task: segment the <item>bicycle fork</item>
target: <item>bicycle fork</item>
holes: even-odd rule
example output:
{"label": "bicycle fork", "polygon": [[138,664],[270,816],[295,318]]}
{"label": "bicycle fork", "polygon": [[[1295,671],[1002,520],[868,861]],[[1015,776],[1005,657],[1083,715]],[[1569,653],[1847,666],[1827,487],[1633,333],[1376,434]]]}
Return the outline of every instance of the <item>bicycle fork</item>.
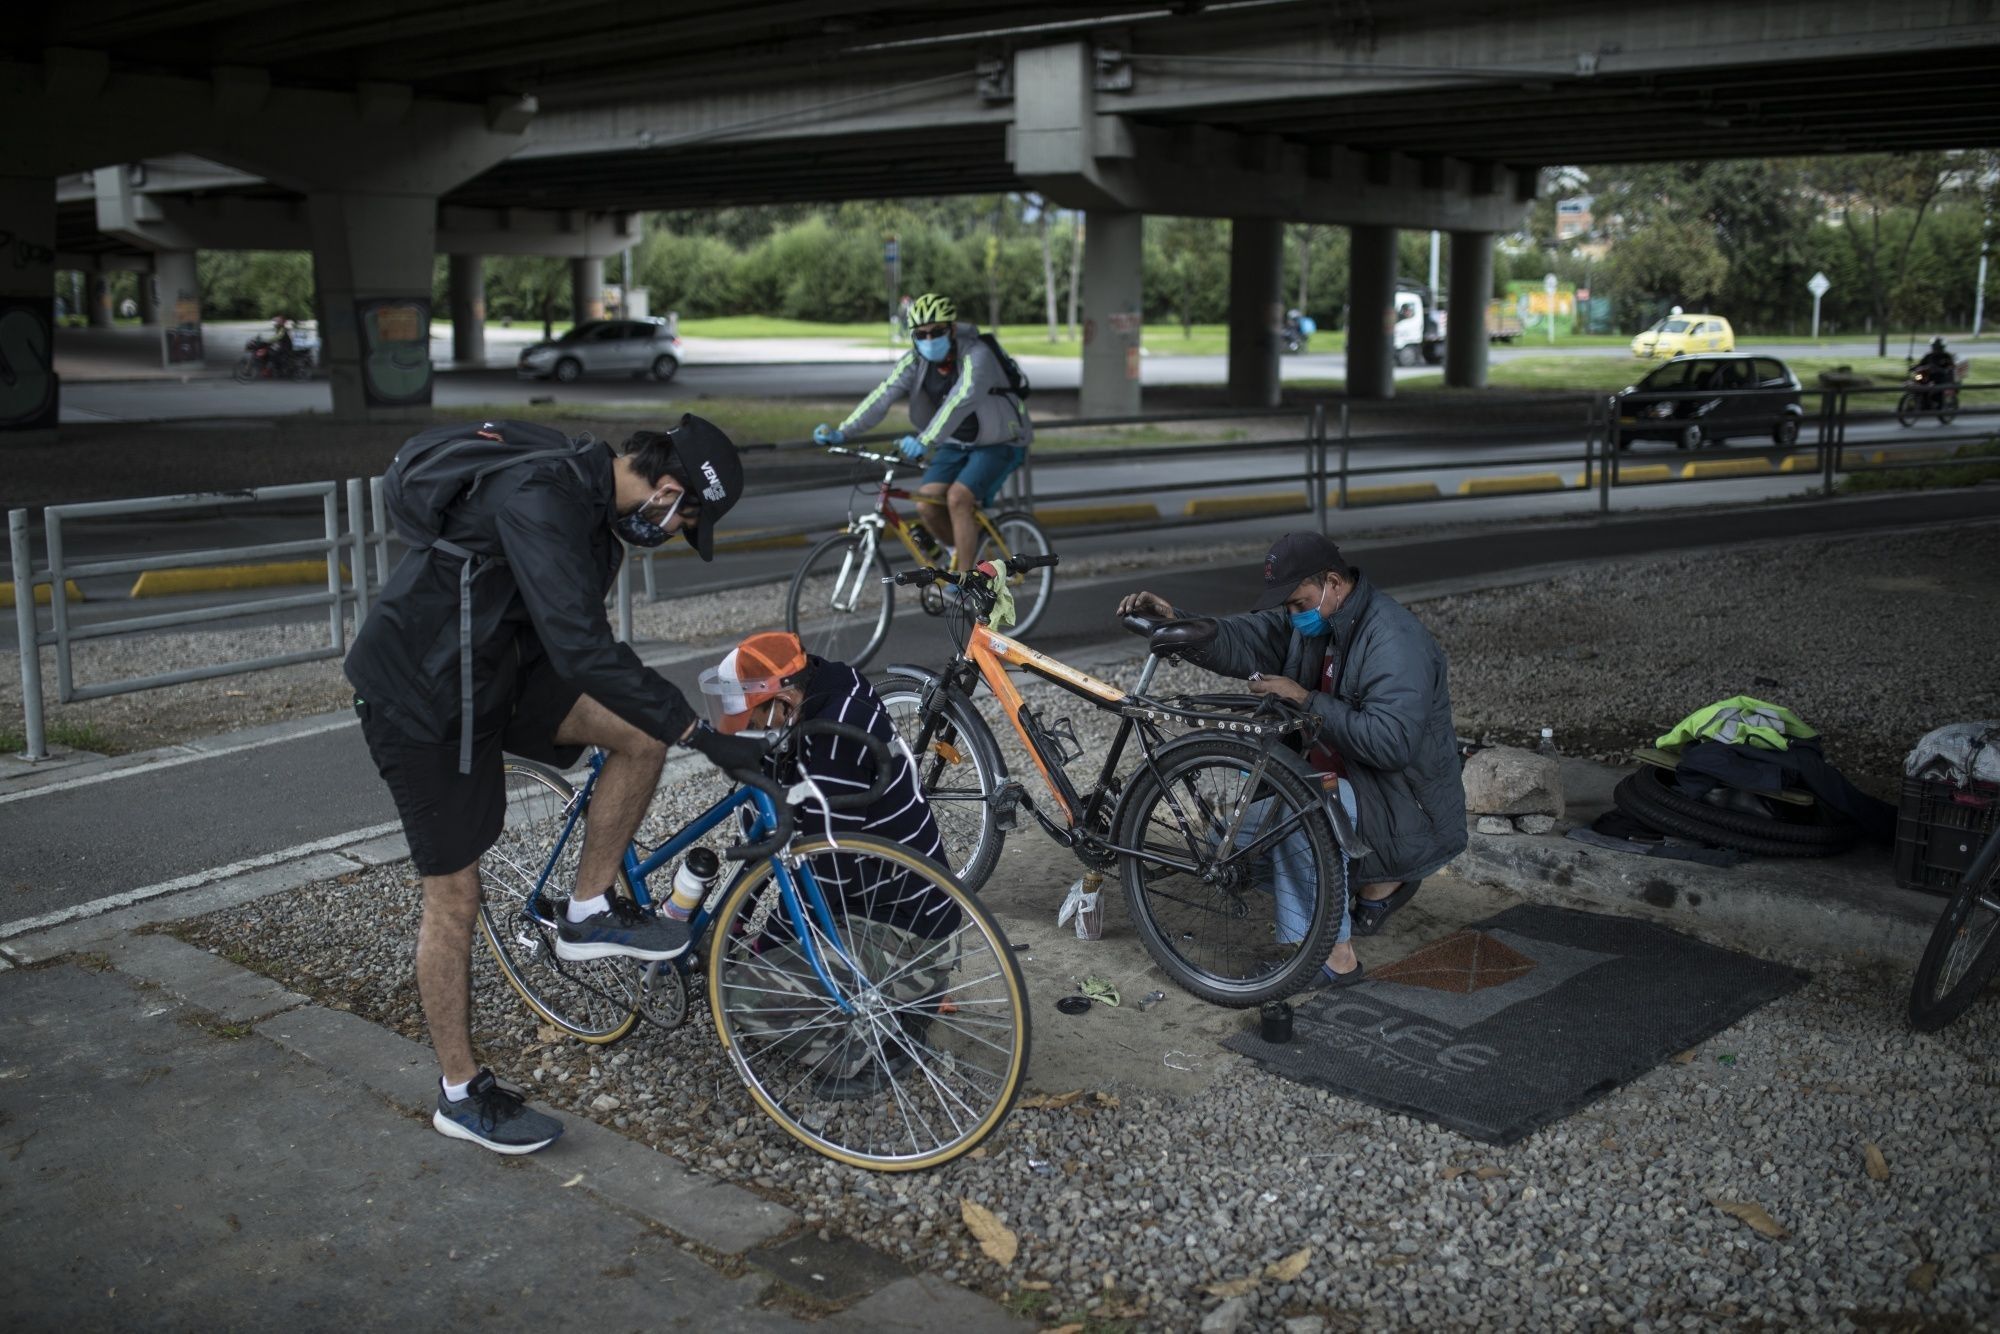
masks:
{"label": "bicycle fork", "polygon": [[832,608],[837,612],[850,613],[856,610],[866,584],[868,572],[877,548],[877,528],[873,525],[863,525],[861,543],[848,548],[843,557],[841,566],[836,578],[832,598]]}

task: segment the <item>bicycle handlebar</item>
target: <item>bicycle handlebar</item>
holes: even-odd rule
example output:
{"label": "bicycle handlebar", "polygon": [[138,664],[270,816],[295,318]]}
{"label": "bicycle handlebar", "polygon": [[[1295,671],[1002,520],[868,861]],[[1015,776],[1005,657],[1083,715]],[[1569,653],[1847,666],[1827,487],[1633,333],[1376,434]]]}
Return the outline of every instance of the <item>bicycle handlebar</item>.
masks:
{"label": "bicycle handlebar", "polygon": [[[962,586],[968,578],[984,579],[990,577],[979,571],[953,572],[930,566],[923,566],[911,570],[894,572],[882,581],[901,586],[926,586],[937,583],[942,583]],[[1001,563],[1009,574],[1019,574],[1036,569],[1053,567],[1059,564],[1059,553],[1043,553],[1010,557]]]}
{"label": "bicycle handlebar", "polygon": [[881,454],[862,449],[835,445],[825,447],[826,452],[851,457],[865,461],[890,465],[912,471],[922,471],[926,464],[909,460],[895,454]]}
{"label": "bicycle handlebar", "polygon": [[722,855],[732,861],[754,861],[775,855],[785,849],[793,839],[794,827],[785,790],[762,772],[734,771],[726,775],[740,786],[755,788],[770,799],[776,818],[776,826],[768,837],[756,843],[739,843],[725,848]]}
{"label": "bicycle handlebar", "polygon": [[895,753],[885,741],[862,728],[830,719],[812,719],[800,723],[796,729],[798,739],[824,735],[854,742],[863,746],[875,762],[876,775],[872,786],[864,792],[825,796],[824,801],[830,810],[863,809],[873,804],[885,794],[898,772]]}

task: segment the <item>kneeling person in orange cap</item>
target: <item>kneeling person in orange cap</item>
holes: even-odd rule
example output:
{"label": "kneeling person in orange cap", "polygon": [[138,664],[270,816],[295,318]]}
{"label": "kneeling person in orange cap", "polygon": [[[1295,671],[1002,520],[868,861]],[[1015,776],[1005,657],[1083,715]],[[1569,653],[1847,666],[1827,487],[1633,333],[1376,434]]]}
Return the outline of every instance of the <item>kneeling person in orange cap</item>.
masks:
{"label": "kneeling person in orange cap", "polygon": [[[880,859],[848,858],[836,851],[811,858],[810,865],[825,895],[854,915],[845,921],[850,946],[860,949],[866,975],[893,978],[891,999],[908,1006],[945,987],[958,953],[953,937],[963,916],[949,898],[915,875],[884,876]],[[861,729],[896,747],[896,731],[871,684],[849,665],[808,655],[795,634],[769,631],[749,636],[699,679],[716,730],[731,734],[824,718]],[[828,810],[809,799],[792,811],[801,841],[869,834],[941,863],[945,860],[939,831],[906,752],[898,749],[900,772],[874,802],[860,810]],[[796,767],[765,761],[775,780],[788,785],[807,777],[831,794],[873,788],[878,775],[873,754],[857,742],[828,734],[804,738]],[[781,917],[770,919],[763,961],[785,974],[778,985],[767,972],[730,1005],[767,1014],[773,1033],[790,1030],[796,1018],[784,992],[817,995],[820,985],[804,955],[788,940],[768,940],[785,926]],[[808,1062],[821,1071],[817,1092],[829,1098],[854,1097],[880,1090],[885,1073],[858,1044],[848,1051],[837,1037],[828,1037],[824,1062]]]}

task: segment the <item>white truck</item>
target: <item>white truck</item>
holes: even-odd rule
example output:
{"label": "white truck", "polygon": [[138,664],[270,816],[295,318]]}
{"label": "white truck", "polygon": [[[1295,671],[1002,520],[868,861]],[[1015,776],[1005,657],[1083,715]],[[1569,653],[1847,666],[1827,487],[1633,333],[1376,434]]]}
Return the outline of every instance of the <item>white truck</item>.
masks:
{"label": "white truck", "polygon": [[1443,327],[1438,318],[1435,299],[1427,286],[1405,279],[1399,279],[1393,301],[1393,342],[1395,362],[1401,366],[1417,366],[1420,362],[1436,365],[1443,361]]}

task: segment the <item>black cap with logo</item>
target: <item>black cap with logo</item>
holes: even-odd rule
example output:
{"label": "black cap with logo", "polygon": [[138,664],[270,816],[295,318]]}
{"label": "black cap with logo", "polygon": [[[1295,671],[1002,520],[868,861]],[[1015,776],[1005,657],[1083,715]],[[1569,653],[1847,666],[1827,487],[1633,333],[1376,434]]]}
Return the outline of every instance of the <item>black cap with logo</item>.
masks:
{"label": "black cap with logo", "polygon": [[703,560],[712,560],[715,530],[719,521],[740,498],[743,488],[743,471],[738,451],[725,433],[715,424],[692,414],[684,414],[679,424],[669,432],[676,457],[688,473],[690,499],[699,505],[698,522],[684,534]]}
{"label": "black cap with logo", "polygon": [[1264,590],[1254,605],[1255,610],[1273,609],[1283,604],[1300,582],[1330,570],[1346,573],[1348,567],[1338,547],[1331,539],[1314,532],[1293,532],[1281,536],[1270,548],[1263,566]]}

